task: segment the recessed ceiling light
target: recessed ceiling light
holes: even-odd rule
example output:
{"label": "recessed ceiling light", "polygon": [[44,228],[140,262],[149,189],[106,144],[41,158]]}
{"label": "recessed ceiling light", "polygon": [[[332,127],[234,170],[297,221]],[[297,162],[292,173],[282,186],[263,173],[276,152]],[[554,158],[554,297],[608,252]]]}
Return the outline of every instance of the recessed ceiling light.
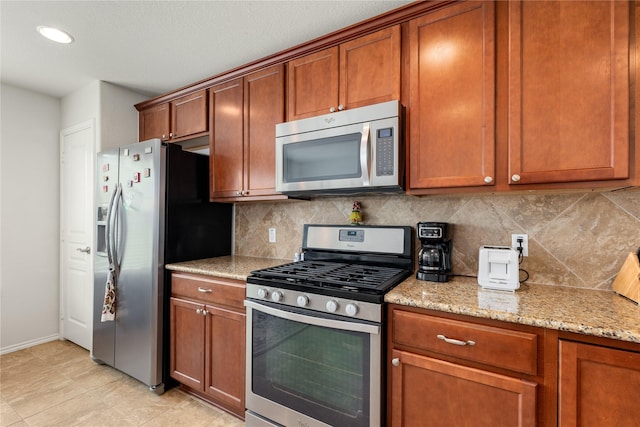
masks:
{"label": "recessed ceiling light", "polygon": [[53,27],[43,26],[38,26],[37,30],[40,34],[49,39],[56,42],[66,44],[73,42],[74,40],[72,36],[64,31]]}

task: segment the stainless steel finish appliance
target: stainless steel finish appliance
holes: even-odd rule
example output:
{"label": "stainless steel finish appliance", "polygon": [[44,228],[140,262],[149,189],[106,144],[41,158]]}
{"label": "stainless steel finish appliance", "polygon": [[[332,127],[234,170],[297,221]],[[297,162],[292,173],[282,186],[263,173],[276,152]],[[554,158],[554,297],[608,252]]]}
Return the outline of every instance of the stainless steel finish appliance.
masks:
{"label": "stainless steel finish appliance", "polygon": [[415,277],[419,280],[437,282],[447,282],[451,272],[451,260],[452,242],[450,238],[450,228],[448,223],[436,222],[421,222],[417,224],[417,233],[421,243],[421,247],[418,257],[418,270]]}
{"label": "stainless steel finish appliance", "polygon": [[246,423],[247,427],[268,426],[317,426],[374,427],[384,425],[385,398],[382,386],[384,377],[384,294],[413,273],[413,235],[411,226],[384,227],[370,226],[305,225],[303,240],[304,261],[296,262],[252,272],[247,281],[247,338]]}
{"label": "stainless steel finish appliance", "polygon": [[404,184],[404,160],[402,144],[402,109],[398,100],[382,103],[276,125],[276,191],[295,196],[331,194],[351,194],[365,192],[400,192]]}
{"label": "stainless steel finish appliance", "polygon": [[[158,393],[163,392],[168,378],[168,322],[169,276],[163,266],[168,263],[230,254],[232,233],[232,206],[208,203],[208,157],[184,151],[177,145],[164,145],[159,138],[99,153],[97,157],[97,236],[95,256],[93,337],[92,356],[96,362],[107,364],[139,380]],[[105,294],[105,285],[110,268],[119,273],[116,278],[115,320],[102,322],[101,315]]]}

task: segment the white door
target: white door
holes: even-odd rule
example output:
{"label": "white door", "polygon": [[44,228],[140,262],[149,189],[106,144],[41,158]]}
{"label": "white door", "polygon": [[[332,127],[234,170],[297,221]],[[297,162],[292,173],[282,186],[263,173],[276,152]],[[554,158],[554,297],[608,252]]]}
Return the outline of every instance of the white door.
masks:
{"label": "white door", "polygon": [[92,340],[93,282],[93,215],[94,211],[93,202],[94,180],[95,135],[94,122],[91,120],[61,131],[61,225],[60,292],[61,336],[91,351]]}

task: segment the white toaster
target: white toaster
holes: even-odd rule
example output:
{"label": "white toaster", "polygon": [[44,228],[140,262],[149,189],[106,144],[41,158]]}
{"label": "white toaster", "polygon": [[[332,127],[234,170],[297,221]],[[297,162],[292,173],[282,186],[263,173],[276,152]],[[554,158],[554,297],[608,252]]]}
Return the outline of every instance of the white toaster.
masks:
{"label": "white toaster", "polygon": [[485,289],[490,289],[514,291],[520,287],[519,276],[519,271],[518,252],[510,247],[504,246],[481,246],[479,253],[478,285]]}

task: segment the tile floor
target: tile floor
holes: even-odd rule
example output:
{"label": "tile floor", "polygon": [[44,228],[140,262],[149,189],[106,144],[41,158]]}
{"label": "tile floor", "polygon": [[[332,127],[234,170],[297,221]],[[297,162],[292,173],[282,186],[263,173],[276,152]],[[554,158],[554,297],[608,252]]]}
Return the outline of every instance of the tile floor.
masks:
{"label": "tile floor", "polygon": [[189,396],[175,388],[158,396],[148,390],[146,386],[122,373],[107,366],[97,364],[91,360],[88,351],[68,341],[55,341],[0,356],[0,427],[45,426],[87,426],[91,427],[108,426],[176,426],[243,427],[243,422],[226,413]]}

